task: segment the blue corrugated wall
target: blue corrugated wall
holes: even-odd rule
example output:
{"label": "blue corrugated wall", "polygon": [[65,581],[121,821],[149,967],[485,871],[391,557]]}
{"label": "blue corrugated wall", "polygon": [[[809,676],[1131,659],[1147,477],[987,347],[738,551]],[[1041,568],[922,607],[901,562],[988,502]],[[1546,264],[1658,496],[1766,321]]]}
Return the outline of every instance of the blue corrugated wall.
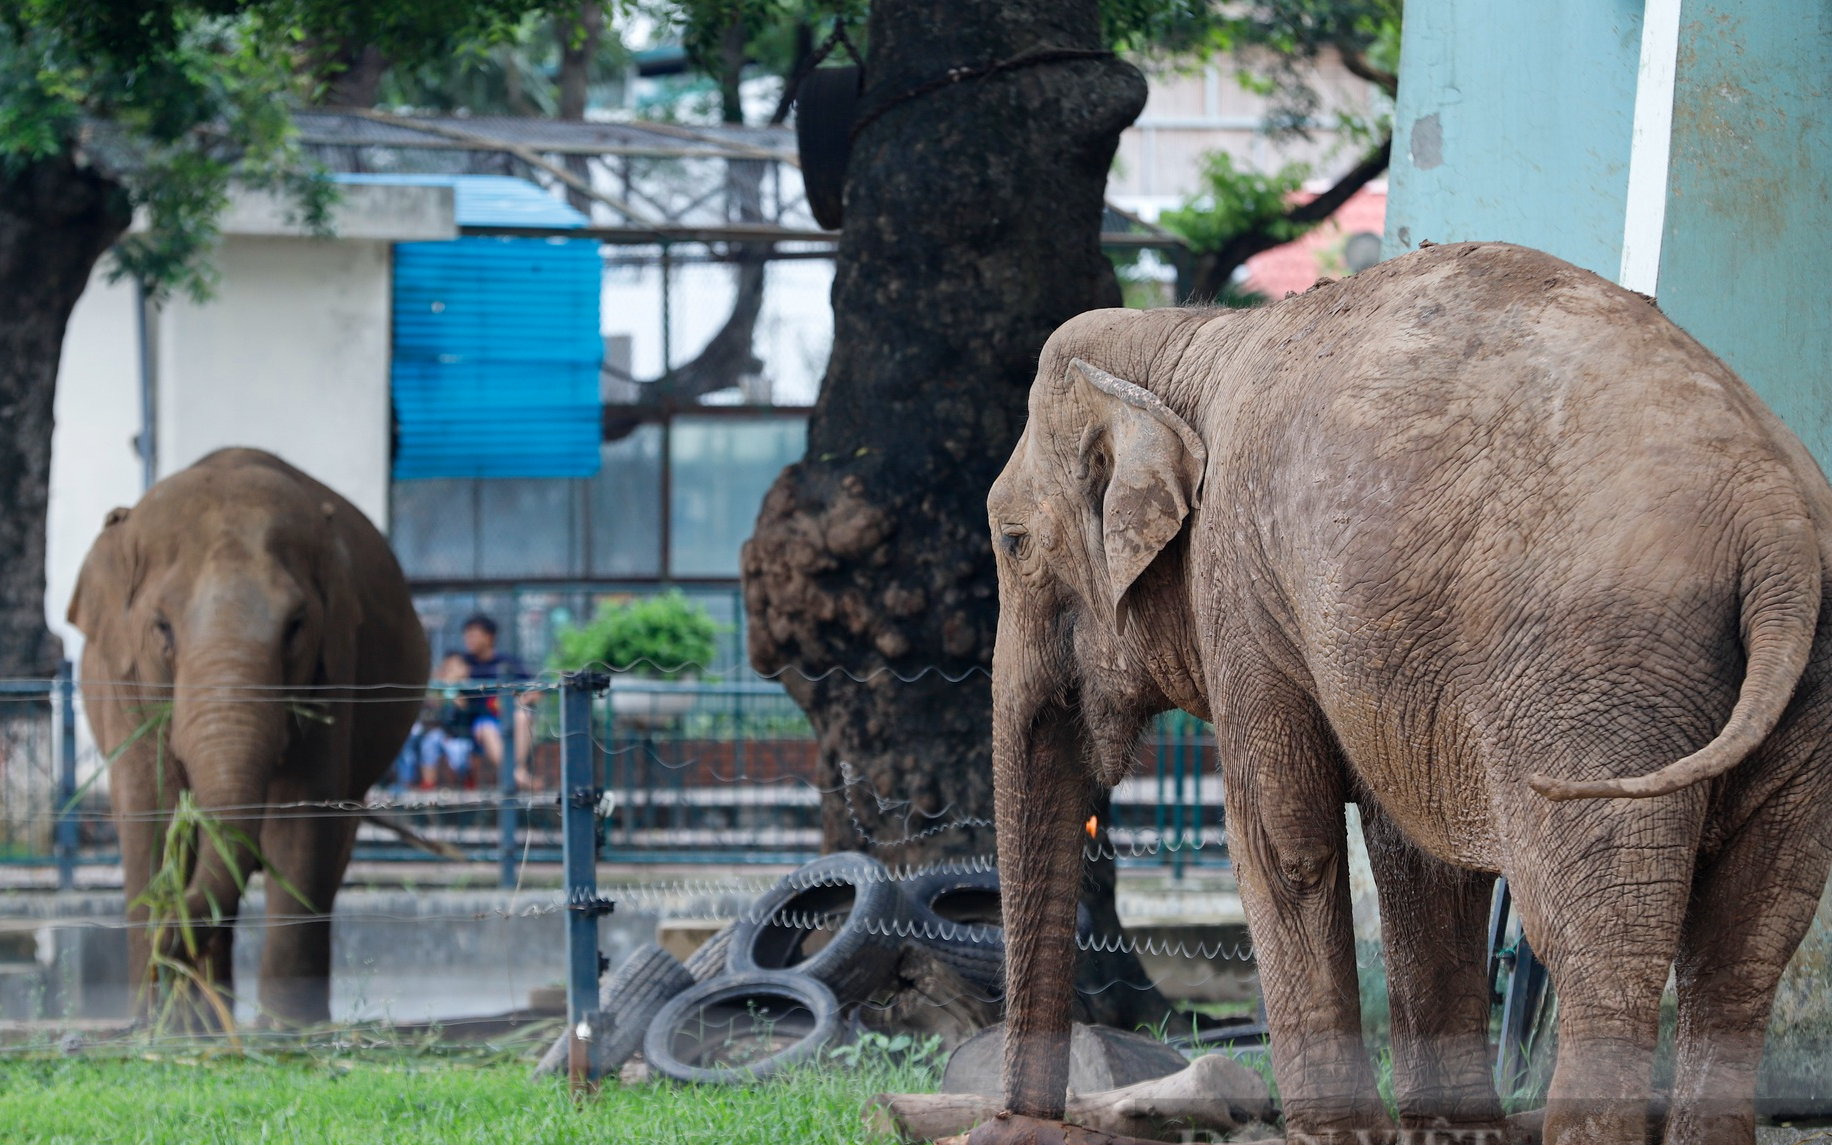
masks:
{"label": "blue corrugated wall", "polygon": [[[599,401],[601,261],[595,241],[473,237],[447,242],[397,244],[394,249],[392,386],[395,421],[394,478],[511,477],[587,477],[600,466],[601,412]],[[532,184],[501,176],[396,176],[393,180],[451,183],[460,225],[581,225],[585,219]]]}

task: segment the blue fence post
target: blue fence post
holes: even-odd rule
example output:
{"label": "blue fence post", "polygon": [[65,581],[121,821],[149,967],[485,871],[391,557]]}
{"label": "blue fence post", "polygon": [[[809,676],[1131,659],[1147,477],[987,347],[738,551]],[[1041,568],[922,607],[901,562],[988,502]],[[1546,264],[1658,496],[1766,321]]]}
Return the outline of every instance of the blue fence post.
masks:
{"label": "blue fence post", "polygon": [[593,695],[604,688],[604,678],[588,672],[566,675],[561,688],[561,807],[567,911],[567,988],[569,1045],[569,1077],[576,1088],[593,1081],[588,1045],[597,1024],[598,980],[603,968],[598,949],[598,917],[613,910],[614,904],[597,895],[598,817],[604,790],[596,782],[591,736]]}
{"label": "blue fence post", "polygon": [[1185,743],[1187,736],[1187,721],[1179,711],[1172,718],[1174,739],[1173,754],[1175,799],[1174,818],[1176,843],[1173,855],[1173,879],[1182,880],[1184,873],[1184,848],[1187,836],[1186,760]]}
{"label": "blue fence post", "polygon": [[495,693],[498,699],[502,756],[498,770],[499,807],[498,816],[499,840],[499,882],[502,889],[513,889],[517,884],[516,838],[519,807],[515,776],[517,692],[505,687]]}
{"label": "blue fence post", "polygon": [[77,789],[76,772],[76,742],[73,665],[69,660],[62,660],[57,674],[60,708],[58,812],[55,846],[60,891],[73,890],[78,846],[78,826],[74,804]]}
{"label": "blue fence post", "polygon": [[1187,732],[1190,738],[1191,767],[1194,777],[1192,804],[1196,855],[1192,861],[1200,863],[1204,860],[1204,815],[1203,782],[1208,772],[1203,741],[1203,724],[1192,719],[1188,724]]}
{"label": "blue fence post", "polygon": [[1166,772],[1165,743],[1166,729],[1164,717],[1160,716],[1154,719],[1152,739],[1156,778],[1156,805],[1154,809],[1154,822],[1157,845],[1161,863],[1168,865],[1173,858],[1167,846],[1168,840],[1166,806]]}

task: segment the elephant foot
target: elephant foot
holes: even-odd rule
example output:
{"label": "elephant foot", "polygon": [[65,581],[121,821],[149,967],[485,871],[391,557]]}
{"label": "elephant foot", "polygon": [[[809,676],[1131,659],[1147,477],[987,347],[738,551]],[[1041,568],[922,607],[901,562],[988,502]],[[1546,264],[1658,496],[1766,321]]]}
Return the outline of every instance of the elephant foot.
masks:
{"label": "elephant foot", "polygon": [[1334,1132],[1320,1135],[1291,1130],[1283,1140],[1286,1145],[1365,1145],[1537,1145],[1539,1138],[1518,1133],[1512,1126],[1445,1126],[1412,1126],[1396,1129],[1368,1129]]}
{"label": "elephant foot", "polygon": [[1044,1120],[1008,1113],[1001,1113],[992,1120],[982,1124],[963,1137],[950,1139],[963,1145],[1160,1145],[1147,1139],[1112,1134],[1059,1121]]}
{"label": "elephant foot", "polygon": [[[1547,1109],[1541,1108],[1509,1115],[1507,1122],[1512,1136],[1505,1139],[1509,1145],[1545,1145],[1552,1140],[1546,1129]],[[1668,1120],[1669,1104],[1665,1095],[1657,1095],[1648,1105],[1643,1139],[1647,1145],[1656,1145],[1665,1140],[1691,1140],[1695,1139],[1669,1132]],[[1715,1145],[1738,1145],[1742,1142],[1754,1140],[1754,1123],[1752,1115],[1742,1133],[1733,1131],[1697,1137],[1698,1141],[1708,1141]],[[1598,1136],[1598,1140],[1613,1141],[1618,1138]]]}
{"label": "elephant foot", "polygon": [[1513,1125],[1511,1120],[1503,1123],[1492,1122],[1475,1124],[1409,1124],[1402,1127],[1394,1139],[1399,1145],[1533,1145],[1535,1138],[1524,1134]]}

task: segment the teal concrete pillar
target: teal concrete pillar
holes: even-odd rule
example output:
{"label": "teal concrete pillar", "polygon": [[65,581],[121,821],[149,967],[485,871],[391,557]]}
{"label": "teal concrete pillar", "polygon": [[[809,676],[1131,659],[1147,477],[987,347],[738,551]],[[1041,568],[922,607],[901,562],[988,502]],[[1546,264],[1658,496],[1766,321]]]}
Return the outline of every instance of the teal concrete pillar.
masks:
{"label": "teal concrete pillar", "polygon": [[1503,240],[1540,248],[1658,299],[1664,311],[1739,372],[1802,438],[1824,467],[1832,462],[1832,306],[1819,283],[1832,256],[1832,11],[1826,0],[1557,0],[1531,5],[1471,5],[1453,0],[1411,0],[1406,11],[1386,236],[1389,257],[1428,241]]}

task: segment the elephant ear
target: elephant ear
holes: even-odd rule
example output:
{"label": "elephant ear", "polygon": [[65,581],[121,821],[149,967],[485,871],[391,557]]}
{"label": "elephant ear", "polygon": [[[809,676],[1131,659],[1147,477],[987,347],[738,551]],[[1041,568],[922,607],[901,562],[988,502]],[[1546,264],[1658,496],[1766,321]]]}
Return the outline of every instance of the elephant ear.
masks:
{"label": "elephant ear", "polygon": [[128,629],[128,612],[138,585],[139,573],[137,555],[126,525],[131,511],[117,506],[106,515],[103,528],[84,560],[66,616],[108,663],[117,678],[125,679],[131,668],[134,642]]}
{"label": "elephant ear", "polygon": [[324,598],[324,626],[320,649],[319,682],[334,684],[357,683],[357,653],[362,612],[353,562],[339,522],[331,519],[327,502],[325,541],[319,559],[318,581]]}
{"label": "elephant ear", "polygon": [[1178,535],[1189,512],[1197,507],[1207,458],[1206,449],[1194,430],[1156,395],[1080,359],[1071,360],[1071,370],[1081,375],[1084,396],[1096,413],[1082,440],[1079,465],[1086,473],[1090,455],[1104,436],[1112,462],[1101,505],[1102,541],[1116,628],[1124,625],[1128,592],[1162,550]]}

